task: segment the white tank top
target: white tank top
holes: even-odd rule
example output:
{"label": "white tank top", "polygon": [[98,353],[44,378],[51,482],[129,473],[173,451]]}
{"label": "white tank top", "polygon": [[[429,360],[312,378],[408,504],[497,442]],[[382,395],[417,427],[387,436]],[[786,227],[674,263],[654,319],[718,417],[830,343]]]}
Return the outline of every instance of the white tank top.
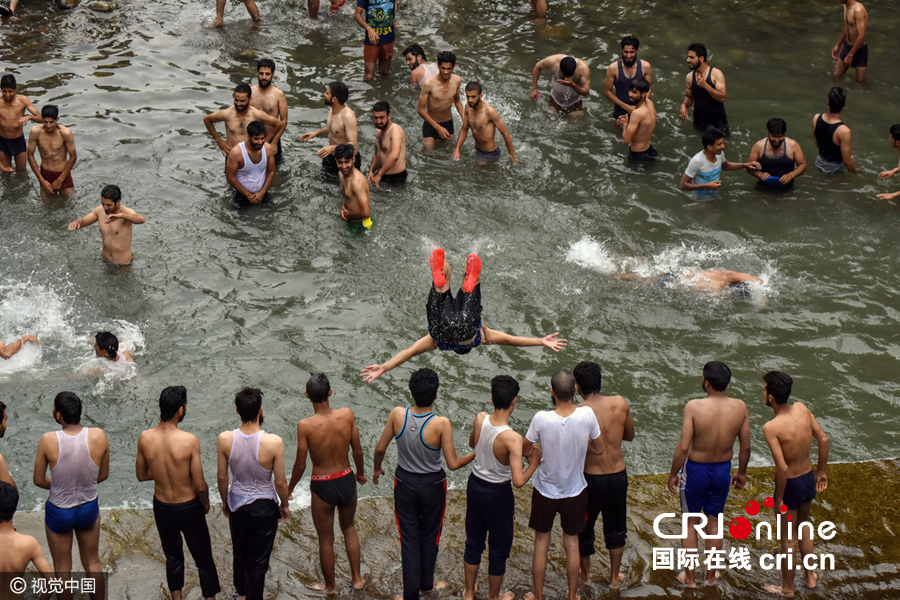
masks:
{"label": "white tank top", "polygon": [[424,75],[421,81],[420,80],[420,85],[424,84],[425,81],[430,78],[439,74],[439,70],[438,66],[434,63],[428,63],[423,65],[424,67]]}
{"label": "white tank top", "polygon": [[76,436],[70,436],[62,431],[56,431],[59,448],[59,455],[56,465],[50,469],[51,477],[51,485],[48,501],[57,508],[66,509],[73,508],[94,500],[98,497],[97,490],[97,479],[100,469],[91,459],[88,443],[88,428],[83,428]]}
{"label": "white tank top", "polygon": [[265,146],[262,149],[262,158],[257,164],[251,161],[246,149],[246,142],[241,142],[239,146],[241,150],[243,158],[243,167],[237,171],[236,176],[237,181],[249,192],[254,193],[262,189],[265,181],[267,166],[267,158]]}
{"label": "white tank top", "polygon": [[260,499],[270,499],[279,504],[279,499],[274,487],[273,476],[273,471],[262,467],[259,462],[258,457],[259,447],[264,431],[260,431],[250,436],[243,434],[239,429],[235,429],[231,450],[228,462],[232,472],[232,480],[228,493],[228,507],[232,512],[243,506]]}
{"label": "white tank top", "polygon": [[499,462],[493,450],[494,441],[500,433],[512,429],[508,426],[496,427],[490,424],[490,420],[487,416],[483,422],[478,443],[476,445],[474,466],[472,470],[474,475],[483,480],[492,483],[504,483],[511,480],[511,474],[510,467]]}

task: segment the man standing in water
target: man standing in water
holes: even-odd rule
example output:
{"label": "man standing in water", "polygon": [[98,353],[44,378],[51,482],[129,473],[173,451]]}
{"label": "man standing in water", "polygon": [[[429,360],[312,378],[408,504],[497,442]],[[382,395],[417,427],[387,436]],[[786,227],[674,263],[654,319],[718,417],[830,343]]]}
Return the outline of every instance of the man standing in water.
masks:
{"label": "man standing in water", "polygon": [[535,103],[540,97],[537,88],[538,81],[542,72],[546,70],[551,72],[551,87],[549,103],[551,110],[561,115],[569,114],[573,116],[580,116],[583,112],[583,98],[590,94],[590,68],[584,61],[564,54],[556,54],[543,59],[536,64],[533,71],[533,79],[530,97]]}
{"label": "man standing in water", "polygon": [[718,129],[727,137],[730,131],[724,104],[726,100],[726,86],[724,76],[720,70],[707,65],[708,51],[704,44],[698,43],[689,45],[686,59],[691,71],[686,77],[686,86],[685,99],[680,108],[679,116],[682,121],[688,120],[688,109],[694,104],[693,122],[696,129],[702,132],[711,127]]}
{"label": "man standing in water", "polygon": [[215,598],[221,589],[212,551],[206,516],[210,511],[209,490],[202,471],[200,445],[196,436],[181,430],[178,425],[184,420],[186,414],[187,394],[184,386],[171,386],[164,389],[159,398],[160,422],[155,428],[144,431],[139,435],[136,464],[136,475],[139,482],[154,480],[153,513],[166,561],[167,584],[173,600],[182,600],[185,567],[182,543],[185,541],[198,569],[202,596],[208,600]]}
{"label": "man standing in water", "polygon": [[[37,110],[29,99],[23,95],[16,94],[17,84],[14,75],[8,74],[0,77],[0,91],[3,95],[0,99],[0,171],[7,173],[13,173],[12,163],[15,162],[15,171],[25,171],[27,145],[25,140],[23,127],[26,122],[31,121],[40,122],[41,118]],[[31,112],[30,116],[25,115],[26,111]]]}
{"label": "man standing in water", "polygon": [[828,174],[835,174],[846,168],[849,172],[857,174],[860,172],[856,166],[851,154],[851,132],[849,127],[843,123],[841,114],[846,105],[846,91],[840,87],[834,87],[829,91],[828,98],[829,113],[816,114],[813,118],[812,125],[815,143],[819,151],[815,161],[816,167]]}
{"label": "man standing in water", "polygon": [[793,180],[806,171],[807,164],[799,143],[785,135],[787,127],[785,121],[779,118],[772,118],[766,123],[767,137],[755,143],[751,151],[748,162],[757,162],[761,165],[758,170],[748,169],[747,172],[756,177],[763,183],[778,188],[792,187]]}
{"label": "man standing in water", "polygon": [[430,78],[423,82],[416,112],[424,119],[422,130],[424,147],[427,152],[433,150],[435,143],[435,139],[452,140],[454,131],[454,126],[451,108],[455,107],[463,122],[465,122],[465,113],[459,97],[459,89],[461,85],[461,78],[453,73],[456,62],[456,56],[452,52],[444,51],[439,53],[436,60],[439,71],[438,76]]}
{"label": "man standing in water", "polygon": [[421,87],[427,79],[438,75],[439,71],[437,64],[427,62],[425,53],[421,46],[417,45],[411,45],[404,50],[403,53],[407,66],[411,69],[410,78],[410,83],[417,84]]}
{"label": "man standing in water", "polygon": [[[900,150],[900,124],[895,124],[890,127],[889,134],[889,141],[894,148]],[[879,174],[879,180],[882,180],[890,178],[900,172],[900,164],[898,167],[893,169],[884,171]],[[876,195],[879,199],[890,200],[900,196],[900,192],[896,192],[894,193],[885,193]]]}
{"label": "man standing in water", "polygon": [[[223,23],[226,0],[216,0],[216,16],[214,21],[205,27],[212,28],[217,27]],[[243,0],[246,8],[253,21],[258,22],[262,21],[258,8],[254,0]]]}
{"label": "man standing in water", "polygon": [[635,160],[651,160],[656,158],[657,153],[651,142],[657,119],[655,106],[649,98],[650,92],[650,85],[645,79],[636,79],[630,83],[629,97],[633,106],[633,112],[624,114],[617,119],[617,125],[623,129],[622,140],[629,148],[629,158]]}
{"label": "man standing in water", "polygon": [[632,113],[634,106],[630,97],[631,83],[642,78],[652,85],[652,74],[650,62],[638,58],[639,41],[635,36],[627,35],[621,40],[622,55],[621,59],[609,65],[606,76],[604,94],[614,105],[614,119],[618,120],[621,116]]}
{"label": "man standing in water", "polygon": [[329,107],[326,126],[318,130],[304,133],[299,140],[304,142],[321,135],[328,134],[329,144],[317,151],[317,156],[322,159],[322,170],[326,176],[334,177],[339,173],[334,152],[339,144],[352,144],[354,151],[353,164],[357,169],[361,169],[361,159],[358,149],[358,124],[354,112],[346,104],[349,98],[349,90],[345,83],[336,81],[328,84],[323,96],[325,105]]}
{"label": "man standing in water", "polygon": [[835,77],[843,76],[849,68],[855,69],[857,81],[862,82],[866,80],[867,72],[868,49],[866,41],[868,18],[867,10],[858,0],[842,0],[843,6],[843,25],[841,33],[835,46],[832,51],[832,58],[836,61],[833,73]]}
{"label": "man standing in water", "polygon": [[377,188],[382,181],[389,184],[403,184],[407,181],[406,160],[406,140],[405,133],[401,126],[393,122],[390,107],[387,102],[377,102],[372,110],[373,121],[376,128],[375,150],[367,177],[368,182]]}
{"label": "man standing in water", "polygon": [[704,149],[693,156],[679,184],[680,189],[689,191],[716,190],[721,186],[720,175],[722,170],[729,171],[738,170],[747,168],[757,170],[761,168],[759,162],[735,163],[728,161],[724,158],[725,134],[716,128],[709,128],[700,136]]}
{"label": "man standing in water", "polygon": [[23,577],[30,562],[45,580],[53,577],[54,573],[46,559],[40,544],[34,537],[18,533],[13,524],[13,518],[18,506],[19,496],[17,488],[4,480],[0,480],[0,546],[5,550],[0,556],[0,587],[3,591],[4,597],[17,597],[7,595],[14,578]]}
{"label": "man standing in water", "polygon": [[258,204],[269,198],[267,192],[274,178],[276,169],[275,161],[272,157],[275,153],[274,146],[266,142],[266,126],[260,121],[253,121],[246,126],[249,140],[241,142],[230,151],[226,163],[226,180],[233,189],[231,204],[236,208],[246,207],[250,204]]}
{"label": "man standing in water", "polygon": [[[352,587],[357,590],[362,589],[365,583],[360,570],[360,544],[354,522],[357,505],[357,483],[364,485],[367,481],[364,468],[364,456],[353,411],[349,408],[331,409],[329,401],[332,392],[328,378],[323,374],[312,374],[306,385],[305,395],[312,403],[314,415],[297,422],[297,452],[288,488],[291,495],[305,472],[308,452],[313,465],[310,483],[312,517],[319,542],[319,556],[325,584],[315,584],[314,588],[329,595],[336,594],[334,543],[334,514],[337,509],[350,565]],[[351,447],[357,471],[354,476],[348,457]]]}
{"label": "man standing in water", "polygon": [[395,34],[395,21],[397,17],[397,0],[357,0],[354,19],[366,32],[364,39],[364,82],[373,79],[377,60],[379,73],[383,75],[388,74],[393,53]]}
{"label": "man standing in water", "polygon": [[495,132],[499,131],[505,142],[512,164],[520,164],[515,154],[511,137],[497,110],[483,101],[482,96],[482,88],[479,82],[469,82],[465,89],[467,104],[463,125],[452,156],[452,160],[459,160],[461,147],[466,139],[468,130],[471,129],[475,140],[476,155],[480,162],[494,162],[500,158],[501,151],[495,140]]}
{"label": "man standing in water", "polygon": [[[268,143],[276,136],[280,138],[284,131],[287,121],[282,121],[251,105],[252,90],[249,84],[243,83],[236,86],[233,94],[234,106],[207,115],[203,119],[205,126],[226,159],[233,148],[241,142],[248,140],[247,125],[253,121],[262,121],[271,131],[265,139]],[[226,141],[222,140],[215,128],[217,122],[224,122],[226,130]]]}
{"label": "man standing in water", "polygon": [[[272,83],[275,68],[275,64],[273,60],[266,58],[257,62],[257,71],[258,85],[252,87],[250,105],[287,124],[288,108],[285,93]],[[286,128],[286,124],[284,128],[279,129],[273,126],[266,126],[267,135],[272,145],[278,149],[274,157],[276,163],[280,162],[282,158],[281,138]]]}
{"label": "man standing in water", "polygon": [[[27,150],[27,159],[40,184],[42,197],[50,198],[59,193],[63,198],[67,198],[74,189],[71,171],[77,159],[74,137],[70,129],[58,124],[58,107],[49,104],[43,106],[41,112],[43,123],[30,129]],[[40,167],[36,162],[34,154],[37,147],[41,157]]]}
{"label": "man standing in water", "polygon": [[[701,385],[708,397],[689,401],[685,408],[680,439],[675,450],[668,485],[670,493],[677,494],[679,482],[682,512],[698,513],[702,511],[709,517],[705,529],[707,536],[719,536],[717,517],[723,512],[730,486],[741,490],[746,482],[746,471],[750,456],[750,430],[748,409],[743,401],[729,397],[724,393],[731,378],[731,371],[724,363],[713,361],[704,365]],[[696,555],[698,547],[697,527],[700,521],[698,517],[689,517],[687,537],[682,542],[682,547],[690,554]],[[694,567],[692,563],[676,577],[688,588],[695,588]],[[718,571],[707,564],[705,586],[714,587],[719,576]],[[739,442],[739,464],[737,472],[731,477],[731,463],[733,456],[733,446],[736,438]],[[721,550],[722,539],[706,538],[706,552]]]}
{"label": "man standing in water", "polygon": [[132,230],[132,225],[145,223],[145,218],[133,210],[121,204],[121,191],[117,185],[106,185],[101,192],[101,205],[83,217],[72,222],[68,226],[68,230],[78,230],[97,221],[100,229],[102,244],[102,258],[107,265],[116,267],[131,266],[133,258],[131,250]]}
{"label": "man standing in water", "polygon": [[32,335],[23,335],[14,342],[5,345],[1,340],[0,343],[0,358],[7,360],[19,352],[23,347],[26,342],[30,342],[39,345],[38,339]]}
{"label": "man standing in water", "polygon": [[[829,451],[828,438],[808,408],[801,402],[788,403],[792,385],[792,378],[783,372],[770,371],[763,377],[765,405],[773,409],[775,417],[763,426],[763,433],[771,451],[775,467],[774,513],[780,521],[779,531],[784,532],[792,527],[799,541],[802,565],[805,557],[813,554],[812,528],[810,524],[811,503],[818,492],[823,492],[827,487],[827,462]],[[782,568],[782,585],[765,585],[766,591],[788,597],[794,597],[794,569]],[[781,535],[781,555],[794,557],[794,535]],[[804,577],[807,587],[815,589],[818,576],[816,572],[804,568]],[[814,436],[818,445],[818,466],[814,473],[810,455],[811,443]],[[800,527],[804,522],[807,526],[805,533]]]}
{"label": "man standing in water", "polygon": [[344,200],[340,213],[342,219],[346,221],[356,230],[360,232],[371,229],[372,225],[370,206],[370,192],[368,182],[366,178],[353,163],[353,155],[354,149],[351,144],[339,144],[335,150],[334,154],[339,170],[340,190]]}

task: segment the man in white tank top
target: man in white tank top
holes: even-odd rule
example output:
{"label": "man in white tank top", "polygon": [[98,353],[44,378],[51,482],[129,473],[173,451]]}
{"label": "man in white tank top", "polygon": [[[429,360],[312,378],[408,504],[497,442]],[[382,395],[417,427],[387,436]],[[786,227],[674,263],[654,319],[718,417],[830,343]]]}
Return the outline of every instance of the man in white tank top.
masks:
{"label": "man in white tank top", "polygon": [[226,164],[226,180],[233,189],[232,204],[237,208],[252,204],[257,204],[267,199],[267,192],[274,178],[276,167],[274,146],[266,141],[266,127],[262,121],[253,121],[246,126],[249,140],[241,142],[230,150]]}
{"label": "man in white tank top", "polygon": [[426,80],[438,74],[439,72],[438,66],[434,63],[427,62],[426,56],[424,50],[418,45],[411,45],[404,50],[403,53],[406,63],[411,70],[410,77],[410,83],[421,86]]}

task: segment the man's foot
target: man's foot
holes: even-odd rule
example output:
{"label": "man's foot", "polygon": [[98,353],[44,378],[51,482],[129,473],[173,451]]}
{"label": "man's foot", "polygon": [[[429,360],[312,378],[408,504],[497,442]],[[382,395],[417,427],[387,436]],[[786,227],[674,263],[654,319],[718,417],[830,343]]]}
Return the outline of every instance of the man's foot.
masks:
{"label": "man's foot", "polygon": [[447,583],[444,581],[437,581],[439,582],[435,582],[434,587],[431,589],[436,590],[443,590],[447,588]]}
{"label": "man's foot", "polygon": [[682,571],[677,576],[677,580],[683,584],[684,584],[686,588],[692,589],[696,588],[696,583],[692,581],[690,582],[687,581],[687,576],[686,572]]}
{"label": "man's foot", "polygon": [[528,592],[524,594],[523,599],[524,600],[537,600],[537,596],[532,592]]}
{"label": "man's foot", "polygon": [[617,573],[608,586],[612,589],[619,589],[620,583],[625,579],[625,575],[621,573]]}
{"label": "man's foot", "polygon": [[508,591],[502,593],[498,595],[499,600],[514,600],[515,596],[515,595],[512,591]]}
{"label": "man's foot", "polygon": [[351,585],[354,590],[361,590],[365,587],[366,580],[361,575],[356,579],[351,578]]}
{"label": "man's foot", "polygon": [[708,573],[705,582],[705,587],[712,587],[716,586],[717,582],[720,577],[720,573],[719,569],[714,571],[714,576],[711,580]]}
{"label": "man's foot", "polygon": [[325,584],[320,582],[316,582],[311,585],[311,589],[318,591],[323,591],[327,595],[333,595],[337,592],[336,587],[331,588],[327,588]]}
{"label": "man's foot", "polygon": [[8,4],[4,3],[0,4],[0,16],[13,16],[14,14],[10,9]]}
{"label": "man's foot", "polygon": [[815,589],[817,584],[818,574],[814,571],[807,570],[804,572],[804,576],[805,582],[807,587],[811,589]]}
{"label": "man's foot", "polygon": [[210,24],[206,25],[207,28],[214,28],[219,26],[223,23],[223,19],[221,18],[217,18]]}
{"label": "man's foot", "polygon": [[444,271],[445,254],[443,248],[437,248],[431,253],[430,262],[430,267],[434,285],[437,289],[443,287],[446,283]]}
{"label": "man's foot", "polygon": [[471,594],[468,593],[468,590],[464,589],[462,594],[463,600],[475,600],[475,595],[476,597],[478,587],[476,583]]}
{"label": "man's foot", "polygon": [[794,598],[794,592],[785,593],[780,585],[764,585],[764,590],[770,593],[785,597],[786,598]]}
{"label": "man's foot", "polygon": [[474,252],[468,256],[466,264],[466,271],[462,289],[466,293],[471,293],[475,288],[479,280],[481,268],[481,262],[479,257]]}

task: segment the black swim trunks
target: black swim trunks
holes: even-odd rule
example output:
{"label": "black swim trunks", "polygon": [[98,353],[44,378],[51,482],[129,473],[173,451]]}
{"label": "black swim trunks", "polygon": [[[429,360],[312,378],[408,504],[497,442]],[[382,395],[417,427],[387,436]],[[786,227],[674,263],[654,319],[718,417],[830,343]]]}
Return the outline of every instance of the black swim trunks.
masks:
{"label": "black swim trunks", "polygon": [[401,172],[392,174],[388,174],[382,175],[380,182],[389,184],[394,185],[400,185],[406,183],[408,175],[407,169]]}
{"label": "black swim trunks", "polygon": [[476,155],[478,160],[486,162],[494,162],[498,160],[502,154],[501,148],[499,146],[492,151],[484,151],[476,148]]}
{"label": "black swim trunks", "polygon": [[24,134],[16,138],[11,139],[0,136],[0,152],[10,156],[14,156],[24,152],[27,150],[27,145]]}
{"label": "black swim trunks", "polygon": [[274,157],[275,162],[278,163],[282,160],[283,156],[282,148],[281,139],[279,139],[277,145],[277,151]]}
{"label": "black swim trunks", "polygon": [[814,471],[812,470],[805,474],[794,478],[787,479],[782,501],[786,505],[789,510],[797,509],[801,504],[812,501],[816,495],[816,484]]}
{"label": "black swim trunks", "polygon": [[[231,200],[232,206],[237,209],[245,208],[253,205],[247,197],[233,189]],[[271,200],[270,199],[267,191],[261,202],[256,204],[259,205],[267,203]]]}
{"label": "black swim trunks", "polygon": [[658,156],[657,152],[651,144],[646,151],[636,152],[629,150],[629,159],[636,160],[654,160]]}
{"label": "black swim trunks", "polygon": [[[465,293],[460,289],[455,299],[450,291],[439,292],[432,286],[426,306],[429,333],[441,350],[452,350],[459,354],[466,354],[473,348],[480,344],[481,320],[482,310],[480,284],[470,293]],[[475,342],[466,346],[458,345],[475,337]]]}
{"label": "black swim trunks", "polygon": [[[863,44],[854,55],[851,61],[851,68],[867,68],[868,52],[867,44]],[[845,59],[852,48],[851,44],[846,41],[841,46],[839,55],[841,60]]]}
{"label": "black swim trunks", "polygon": [[[422,130],[423,134],[423,138],[431,138],[442,139],[437,130],[426,121],[423,121],[423,125]],[[454,132],[454,124],[452,118],[448,121],[439,123],[438,124],[445,129],[452,135]]]}
{"label": "black swim trunks", "polygon": [[[333,176],[337,176],[340,173],[335,158],[333,154],[332,154],[322,159],[322,169],[325,174]],[[361,155],[358,151],[355,157],[354,165],[357,169],[361,169],[362,160]]]}
{"label": "black swim trunks", "polygon": [[310,491],[331,506],[339,506],[347,504],[355,498],[357,492],[356,487],[357,482],[352,470],[348,468],[345,471],[323,476],[311,476]]}

